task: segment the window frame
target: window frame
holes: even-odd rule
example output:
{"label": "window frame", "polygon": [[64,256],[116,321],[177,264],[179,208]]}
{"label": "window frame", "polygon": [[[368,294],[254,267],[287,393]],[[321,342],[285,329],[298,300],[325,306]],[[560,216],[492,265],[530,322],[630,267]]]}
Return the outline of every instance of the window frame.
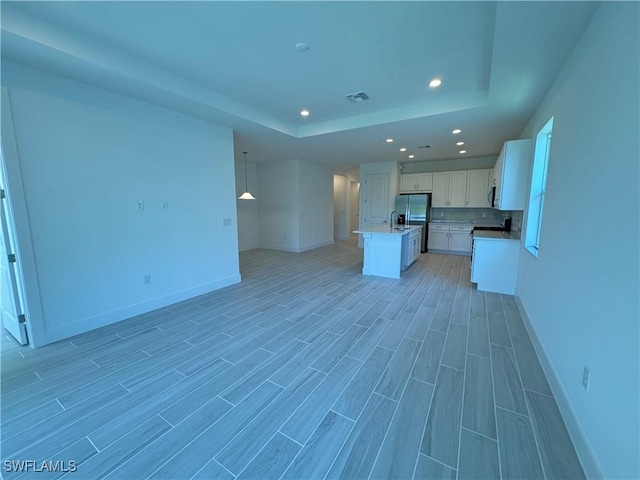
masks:
{"label": "window frame", "polygon": [[537,258],[540,250],[540,238],[542,227],[542,222],[547,185],[550,155],[553,132],[553,116],[540,130],[537,135],[536,139],[532,169],[530,195],[527,216],[525,239],[525,247],[533,256]]}

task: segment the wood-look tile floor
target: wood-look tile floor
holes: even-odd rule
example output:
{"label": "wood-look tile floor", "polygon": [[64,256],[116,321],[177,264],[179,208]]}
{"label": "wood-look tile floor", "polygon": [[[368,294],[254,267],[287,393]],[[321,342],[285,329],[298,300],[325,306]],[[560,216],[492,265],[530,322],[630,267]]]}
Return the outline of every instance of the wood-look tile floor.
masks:
{"label": "wood-look tile floor", "polygon": [[[469,280],[469,258],[425,253],[399,280],[361,276],[362,252],[351,242],[340,242],[302,254],[257,250],[240,254],[242,283],[40,349],[21,348],[5,335],[2,342],[2,472],[5,478],[261,478],[309,479],[314,478],[382,479],[439,478],[585,478],[513,297],[478,292]],[[33,460],[40,471],[44,461],[60,461],[52,470],[77,466],[77,472],[10,472],[5,461]]]}

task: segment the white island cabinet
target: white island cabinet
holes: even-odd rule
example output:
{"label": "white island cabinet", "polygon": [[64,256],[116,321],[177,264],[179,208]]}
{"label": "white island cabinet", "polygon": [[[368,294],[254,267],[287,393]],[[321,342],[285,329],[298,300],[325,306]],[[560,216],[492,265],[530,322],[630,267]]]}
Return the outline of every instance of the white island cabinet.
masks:
{"label": "white island cabinet", "polygon": [[408,226],[398,229],[387,226],[381,226],[353,231],[362,235],[364,246],[363,275],[371,275],[399,279],[401,272],[415,261],[420,253],[420,242],[421,226]]}

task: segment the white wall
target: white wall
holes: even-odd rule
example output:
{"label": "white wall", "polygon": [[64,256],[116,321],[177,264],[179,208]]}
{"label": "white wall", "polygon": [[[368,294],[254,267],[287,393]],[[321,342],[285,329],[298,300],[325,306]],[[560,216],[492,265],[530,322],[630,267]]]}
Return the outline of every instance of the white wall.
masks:
{"label": "white wall", "polygon": [[298,180],[299,184],[298,199],[300,217],[299,230],[300,243],[297,251],[304,251],[334,243],[333,220],[333,174],[328,167],[304,161],[297,161],[299,175]]}
{"label": "white wall", "polygon": [[299,243],[298,230],[297,208],[296,203],[298,186],[297,181],[297,165],[294,160],[258,164],[258,183],[260,195],[258,202],[259,237],[261,248],[291,251],[295,251]]}
{"label": "white wall", "polygon": [[[604,2],[556,81],[521,136],[533,138],[548,119],[555,117],[547,187],[538,259],[522,249],[517,293],[545,353],[600,467],[606,478],[640,479],[638,455],[640,449],[639,346],[639,244],[639,162],[640,8],[637,2]],[[590,391],[583,390],[581,382],[584,365],[591,369]]]}
{"label": "white wall", "polygon": [[[42,322],[44,335],[33,339],[35,345],[51,342],[240,281],[238,265],[232,131],[212,124],[2,59],[2,82],[9,92],[21,167],[30,229],[42,310],[34,322]],[[232,226],[223,228],[223,218],[231,218]],[[144,274],[151,274],[151,285],[144,285]],[[144,200],[144,210],[136,210],[138,200]],[[161,201],[168,202],[168,210],[160,211]]]}
{"label": "white wall", "polygon": [[[244,251],[259,248],[258,202],[260,201],[260,194],[257,189],[257,169],[255,164],[247,162],[247,178],[248,188],[257,200],[237,200],[238,236],[239,250]],[[245,164],[243,160],[235,163],[236,185],[236,198],[245,191]]]}
{"label": "white wall", "polygon": [[295,252],[300,252],[333,243],[333,188],[331,171],[327,167],[295,159],[278,162],[262,163],[258,165],[258,187],[261,195],[258,201],[259,229],[260,247]]}

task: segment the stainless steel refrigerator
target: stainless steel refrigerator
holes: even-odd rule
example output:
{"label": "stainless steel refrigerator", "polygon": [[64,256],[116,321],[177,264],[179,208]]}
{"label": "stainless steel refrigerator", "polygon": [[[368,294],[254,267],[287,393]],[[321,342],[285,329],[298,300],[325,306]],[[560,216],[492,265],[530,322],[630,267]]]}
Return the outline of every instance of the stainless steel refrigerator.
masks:
{"label": "stainless steel refrigerator", "polygon": [[396,197],[395,210],[400,214],[404,214],[405,218],[405,223],[409,225],[422,225],[421,250],[422,254],[427,251],[427,239],[428,233],[427,224],[429,220],[429,216],[431,205],[431,194],[401,194]]}

